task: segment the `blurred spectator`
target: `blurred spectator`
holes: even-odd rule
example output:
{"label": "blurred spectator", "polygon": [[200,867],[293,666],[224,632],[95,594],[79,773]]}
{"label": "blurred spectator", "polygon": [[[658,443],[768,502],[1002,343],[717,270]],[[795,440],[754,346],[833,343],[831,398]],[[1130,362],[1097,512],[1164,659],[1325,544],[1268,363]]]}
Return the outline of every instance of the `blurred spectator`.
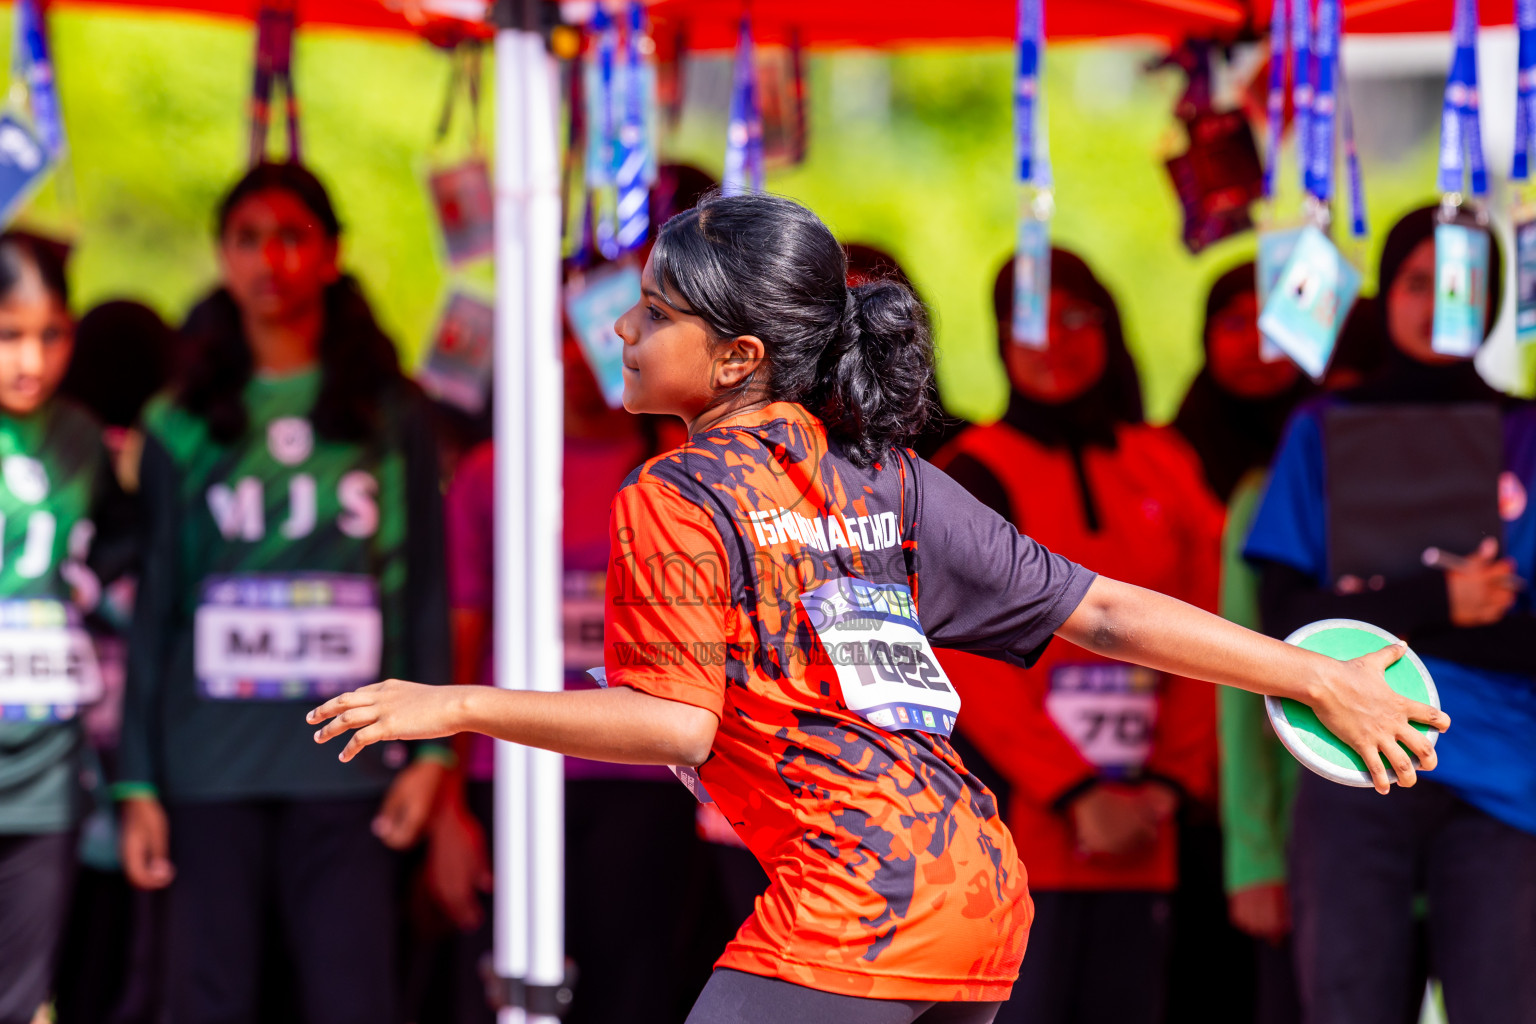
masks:
{"label": "blurred spectator", "polygon": [[1212,491],[1225,503],[1246,473],[1269,464],[1291,411],[1311,389],[1304,375],[1284,355],[1267,362],[1261,355],[1257,322],[1259,312],[1254,266],[1250,261],[1225,272],[1212,286],[1206,302],[1203,333],[1205,364],[1189,389],[1172,426],[1185,437],[1199,457]]}
{"label": "blurred spectator", "polygon": [[[89,801],[82,785],[90,759],[79,710],[98,696],[101,680],[96,659],[77,653],[83,615],[96,609],[103,585],[127,568],[135,553],[132,509],[118,485],[97,421],[81,406],[56,394],[69,366],[74,345],[63,246],[31,235],[12,231],[0,236],[0,448],[3,452],[4,487],[0,492],[0,539],[6,555],[0,568],[0,605],[8,609],[0,650],[8,666],[0,693],[0,1023],[25,1024],[53,994],[56,959],[75,880],[78,831]],[[70,646],[71,666],[38,663],[57,644]]]}
{"label": "blurred spectator", "polygon": [[[271,988],[266,954],[272,949],[295,973],[296,1016],[329,1024],[375,1024],[395,1018],[395,852],[413,844],[425,824],[450,751],[435,744],[371,748],[345,764],[314,742],[304,713],[324,696],[390,675],[445,683],[449,674],[439,478],[428,414],[356,284],[338,269],[339,223],[322,184],[297,164],[260,164],[227,194],[217,217],[223,284],[188,316],[189,362],[177,388],[146,408],[140,480],[148,537],[132,632],[117,796],[122,805],[122,857],[129,880],[143,889],[168,889],[165,970],[167,1021],[255,1021]],[[345,642],[316,648],[303,640],[322,628]]]}
{"label": "blurred spectator", "polygon": [[[1392,229],[1381,257],[1378,328],[1391,342],[1384,369],[1361,386],[1305,405],[1289,426],[1243,554],[1260,572],[1260,613],[1266,632],[1282,637],[1309,621],[1338,617],[1366,620],[1407,639],[1424,660],[1454,725],[1437,745],[1438,770],[1386,799],[1302,772],[1295,799],[1289,891],[1304,1018],[1311,1024],[1398,1024],[1412,1018],[1422,993],[1414,968],[1416,897],[1426,893],[1431,971],[1441,980],[1451,1021],[1536,1021],[1536,765],[1528,746],[1536,727],[1536,622],[1519,580],[1536,572],[1536,512],[1525,499],[1536,482],[1536,418],[1529,407],[1505,401],[1482,382],[1471,363],[1434,352],[1431,342],[1436,300],[1435,207],[1410,212]],[[1484,483],[1490,514],[1497,494],[1502,533],[1445,570],[1419,569],[1418,549],[1405,552],[1413,571],[1363,578],[1335,571],[1340,537],[1403,531],[1401,524],[1430,521],[1435,529],[1479,533],[1486,528],[1442,490],[1459,482],[1416,474],[1412,464],[1350,457],[1346,474],[1333,438],[1348,425],[1386,417],[1417,424],[1411,461],[1440,444],[1466,445],[1467,424],[1494,412],[1503,416],[1502,439],[1495,418],[1491,447],[1503,449],[1504,473]],[[1340,481],[1397,510],[1402,522],[1351,522],[1334,506]],[[1488,327],[1498,306],[1501,260],[1494,240]]]}
{"label": "blurred spectator", "polygon": [[[1214,798],[1214,696],[1207,685],[1104,659],[1057,640],[1028,671],[948,651],[940,656],[966,701],[959,730],[973,750],[962,751],[968,767],[980,771],[982,757],[1009,786],[1005,816],[1028,871],[1036,913],[1019,980],[997,1021],[1036,1024],[1152,1024],[1162,1019],[1170,935],[1170,894],[1178,880],[1174,818],[1183,803]],[[1214,608],[1221,511],[1205,487],[1196,457],[1176,432],[1144,424],[1139,384],[1112,296],[1080,258],[1062,250],[1052,251],[1049,344],[1041,350],[1011,341],[1013,274],[1011,260],[998,273],[993,291],[1001,354],[1014,388],[1007,412],[999,423],[968,428],[935,460],[982,501],[1055,552],[1127,581]]]}
{"label": "blurred spectator", "polygon": [[[1223,859],[1220,872],[1227,894],[1227,912],[1235,928],[1253,939],[1253,1020],[1258,1024],[1296,1024],[1302,1019],[1291,947],[1291,921],[1286,850],[1299,765],[1274,736],[1260,695],[1224,687],[1217,690],[1220,755]],[[1280,433],[1276,433],[1271,449],[1240,478],[1229,497],[1227,522],[1222,541],[1221,615],[1247,628],[1260,629],[1257,574],[1241,554],[1261,500]],[[1323,386],[1332,392],[1356,386],[1380,368],[1385,344],[1376,322],[1380,315],[1373,299],[1361,299],[1347,318]],[[1250,324],[1255,350],[1258,344],[1256,317]],[[1415,972],[1415,987],[1422,989],[1422,972]]]}
{"label": "blurred spectator", "polygon": [[[126,998],[132,1003],[152,979],[153,971],[134,971],[135,957],[153,943],[144,933],[153,915],[147,896],[131,892],[117,854],[116,814],[106,794],[107,781],[115,777],[126,657],[125,629],[132,610],[133,577],[127,575],[103,591],[103,601],[89,621],[105,686],[102,698],[81,716],[94,762],[85,775],[93,782],[93,807],[82,825],[80,864],[61,954],[55,1008],[59,1024],[106,1024]],[[133,301],[115,299],[89,310],[76,325],[74,355],[60,391],[82,404],[104,424],[102,434],[126,486],[133,486],[141,437],[132,430],[145,403],[167,384],[175,361],[176,335],[151,308]]]}

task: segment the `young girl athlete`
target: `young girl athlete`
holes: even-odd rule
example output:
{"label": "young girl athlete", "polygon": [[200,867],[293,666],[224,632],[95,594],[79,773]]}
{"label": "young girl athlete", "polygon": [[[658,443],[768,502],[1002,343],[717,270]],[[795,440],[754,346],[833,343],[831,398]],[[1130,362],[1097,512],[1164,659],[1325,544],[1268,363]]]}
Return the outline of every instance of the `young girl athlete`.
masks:
{"label": "young girl athlete", "polygon": [[1446,728],[1445,714],[1392,693],[1382,678],[1403,647],[1340,663],[1250,632],[1171,598],[1107,579],[1048,552],[900,445],[930,411],[932,347],[924,311],[908,289],[887,280],[847,288],[843,252],[815,215],[782,197],[713,197],[666,223],[644,271],[642,300],[620,318],[628,409],[683,417],[691,440],[634,472],[613,501],[604,639],[609,690],[544,693],[387,681],[336,697],[309,714],[319,743],[354,729],[341,760],[384,740],[475,731],[584,758],[691,765],[773,882],[724,954],[688,1020],[693,1024],[834,1020],[845,1022],[990,1022],[1016,977],[1032,913],[1023,871],[992,796],[958,759],[948,740],[960,702],[932,656],[932,646],[958,648],[1027,666],[1055,634],[1090,650],[1166,672],[1301,699],[1372,765],[1377,790],[1388,791],[1383,757],[1409,786],[1435,754],[1410,721]]}

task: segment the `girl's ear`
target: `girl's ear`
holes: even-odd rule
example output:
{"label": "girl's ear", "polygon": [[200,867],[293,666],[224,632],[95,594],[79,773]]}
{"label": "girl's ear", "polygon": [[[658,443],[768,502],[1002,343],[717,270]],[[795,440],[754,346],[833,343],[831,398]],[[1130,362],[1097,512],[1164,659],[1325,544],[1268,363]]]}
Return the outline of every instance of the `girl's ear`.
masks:
{"label": "girl's ear", "polygon": [[724,390],[738,386],[755,372],[764,363],[765,347],[760,338],[750,335],[742,335],[729,340],[717,350],[714,375],[714,384],[717,389]]}

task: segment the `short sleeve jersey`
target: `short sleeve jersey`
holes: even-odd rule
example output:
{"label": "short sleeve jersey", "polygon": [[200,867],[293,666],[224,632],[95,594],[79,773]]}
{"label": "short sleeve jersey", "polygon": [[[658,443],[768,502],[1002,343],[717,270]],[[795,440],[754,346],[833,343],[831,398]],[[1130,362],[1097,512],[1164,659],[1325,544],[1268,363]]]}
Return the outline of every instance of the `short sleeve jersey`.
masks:
{"label": "short sleeve jersey", "polygon": [[1006,998],[1019,966],[1032,913],[1024,873],[990,792],[966,770],[943,732],[882,728],[851,708],[801,596],[837,579],[908,590],[928,642],[1029,665],[1078,604],[1094,576],[1034,543],[910,451],[893,449],[869,468],[856,466],[830,441],[822,423],[797,404],[775,403],[724,422],[635,471],[614,501],[604,657],[610,683],[705,708],[721,721],[700,779],[736,832],[766,868],[772,882],[718,965],[840,994],[882,999],[995,1000]]}

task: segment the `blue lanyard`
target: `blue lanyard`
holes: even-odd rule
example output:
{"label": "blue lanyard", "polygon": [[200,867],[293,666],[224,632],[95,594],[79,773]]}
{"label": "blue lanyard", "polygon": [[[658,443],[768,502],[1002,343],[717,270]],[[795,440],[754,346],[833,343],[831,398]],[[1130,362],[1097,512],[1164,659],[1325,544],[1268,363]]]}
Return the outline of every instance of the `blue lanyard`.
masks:
{"label": "blue lanyard", "polygon": [[754,50],[749,19],[743,16],[735,60],[734,77],[730,104],[727,145],[722,183],[722,193],[729,196],[748,191],[762,191],[764,187],[764,165],[761,115],[756,91]]}
{"label": "blue lanyard", "polygon": [[1293,81],[1294,134],[1297,141],[1297,153],[1304,180],[1308,165],[1308,149],[1311,139],[1310,121],[1313,96],[1311,73],[1311,0],[1293,0],[1291,26],[1291,47],[1293,55],[1294,76]]}
{"label": "blue lanyard", "polygon": [[1516,14],[1519,37],[1515,144],[1511,179],[1524,182],[1529,176],[1529,154],[1533,133],[1536,129],[1536,0],[1516,0]]}
{"label": "blue lanyard", "polygon": [[1351,213],[1351,234],[1357,239],[1365,239],[1368,234],[1367,217],[1363,191],[1362,173],[1355,138],[1351,105],[1350,105],[1342,66],[1337,66],[1336,71],[1342,123],[1343,144],[1345,149]]}
{"label": "blue lanyard", "polygon": [[1476,56],[1477,52],[1478,16],[1476,0],[1456,0],[1454,29],[1455,51],[1446,86],[1442,115],[1442,131],[1439,162],[1439,188],[1442,193],[1459,193],[1463,191],[1465,174],[1470,173],[1472,195],[1481,196],[1487,194],[1487,179],[1480,134]]}
{"label": "blue lanyard", "polygon": [[621,251],[632,251],[644,242],[650,225],[649,190],[645,173],[648,161],[645,115],[646,96],[642,43],[644,36],[644,7],[640,0],[630,0],[625,52],[626,66],[623,124],[618,135],[617,169],[615,175],[617,194],[617,241]]}
{"label": "blue lanyard", "polygon": [[1271,53],[1269,68],[1269,89],[1267,103],[1268,135],[1263,185],[1264,198],[1272,198],[1275,192],[1277,171],[1283,135],[1285,82],[1288,51],[1287,18],[1287,0],[1274,0],[1270,36]]}
{"label": "blue lanyard", "polygon": [[1340,14],[1337,0],[1319,0],[1313,35],[1312,55],[1315,78],[1310,116],[1308,122],[1308,142],[1304,167],[1304,182],[1307,192],[1327,204],[1334,197],[1335,133],[1337,98],[1336,70],[1340,35]]}
{"label": "blue lanyard", "polygon": [[[1043,89],[1040,76],[1044,53],[1043,0],[1020,0],[1014,106],[1017,177],[1021,184],[1042,184],[1048,176],[1048,160],[1043,155],[1043,140],[1036,137],[1036,106],[1043,106]],[[1042,150],[1042,155],[1037,158],[1037,149]]]}
{"label": "blue lanyard", "polygon": [[64,145],[64,134],[52,65],[41,15],[35,0],[17,0],[15,7],[15,32],[13,51],[13,74],[26,83],[33,122],[40,138],[52,156],[58,156]]}

